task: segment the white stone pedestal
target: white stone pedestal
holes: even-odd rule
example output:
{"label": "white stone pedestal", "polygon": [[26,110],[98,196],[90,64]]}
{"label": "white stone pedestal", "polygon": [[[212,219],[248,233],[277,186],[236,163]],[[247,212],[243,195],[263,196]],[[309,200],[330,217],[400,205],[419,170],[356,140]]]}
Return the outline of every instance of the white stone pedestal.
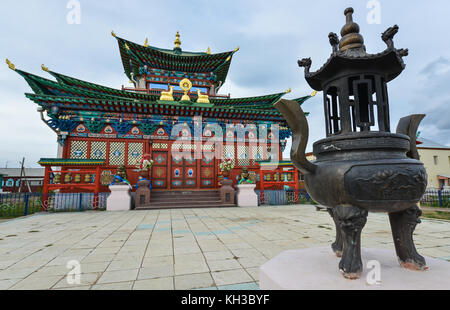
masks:
{"label": "white stone pedestal", "polygon": [[131,209],[131,197],[129,193],[130,188],[129,185],[112,185],[108,187],[111,191],[111,195],[107,198],[107,211],[127,211]]}
{"label": "white stone pedestal", "polygon": [[237,203],[238,207],[257,207],[258,205],[258,197],[254,190],[255,190],[256,186],[256,184],[242,184],[236,186],[237,190]]}
{"label": "white stone pedestal", "polygon": [[[425,271],[414,271],[400,268],[395,251],[380,249],[369,249],[363,248],[361,252],[364,269],[360,279],[356,280],[345,279],[340,272],[338,266],[340,259],[332,252],[331,247],[322,247],[285,251],[265,264],[261,266],[259,278],[261,290],[437,290],[450,290],[450,262],[429,257],[425,257],[429,269]],[[381,284],[369,285],[367,281],[368,273],[374,274],[374,267],[368,268],[367,263],[372,260],[377,260],[380,264],[380,272]]]}

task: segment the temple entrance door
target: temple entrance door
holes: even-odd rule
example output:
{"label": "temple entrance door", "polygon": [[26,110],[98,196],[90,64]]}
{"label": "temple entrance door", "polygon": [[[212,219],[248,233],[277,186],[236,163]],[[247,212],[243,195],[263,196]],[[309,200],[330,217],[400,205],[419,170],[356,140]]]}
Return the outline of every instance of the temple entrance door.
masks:
{"label": "temple entrance door", "polygon": [[180,155],[176,155],[172,154],[171,182],[171,189],[192,189],[197,188],[197,166],[193,154],[192,154],[191,158],[184,158]]}
{"label": "temple entrance door", "polygon": [[214,152],[204,152],[203,157],[200,161],[200,187],[203,189],[211,189],[215,187],[215,167]]}
{"label": "temple entrance door", "polygon": [[152,188],[157,189],[168,189],[168,176],[167,172],[168,166],[168,151],[156,151],[152,153],[152,158],[154,162],[152,169]]}

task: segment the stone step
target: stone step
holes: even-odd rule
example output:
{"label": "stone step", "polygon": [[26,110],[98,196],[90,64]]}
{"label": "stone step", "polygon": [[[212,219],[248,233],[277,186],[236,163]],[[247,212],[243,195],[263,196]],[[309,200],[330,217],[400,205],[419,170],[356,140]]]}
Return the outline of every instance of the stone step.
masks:
{"label": "stone step", "polygon": [[213,195],[209,196],[205,195],[199,196],[201,195],[195,196],[170,196],[172,197],[164,196],[156,196],[151,194],[151,200],[157,200],[168,201],[166,200],[175,201],[185,201],[194,200],[192,201],[201,200],[213,200],[220,199],[220,195]]}
{"label": "stone step", "polygon": [[185,209],[190,208],[188,209],[199,208],[225,208],[236,207],[236,205],[228,204],[214,204],[200,205],[182,204],[174,205],[169,207],[166,205],[155,204],[151,204],[140,208],[136,208],[136,210],[143,210],[164,209],[169,209],[167,208],[174,209]]}
{"label": "stone step", "polygon": [[192,199],[188,200],[175,200],[177,201],[171,200],[172,201],[164,200],[154,200],[150,199],[150,204],[154,204],[152,203],[159,204],[174,205],[181,204],[185,203],[193,205],[196,204],[214,204],[221,203],[221,199],[218,197],[215,199],[195,200]]}
{"label": "stone step", "polygon": [[179,196],[183,197],[188,196],[211,196],[220,195],[219,191],[152,191],[152,196],[159,196],[163,197],[170,196]]}
{"label": "stone step", "polygon": [[187,190],[183,191],[151,191],[150,204],[146,206],[137,209],[161,209],[184,208],[203,208],[226,207],[232,207],[236,205],[222,204],[219,190],[212,190],[192,191]]}

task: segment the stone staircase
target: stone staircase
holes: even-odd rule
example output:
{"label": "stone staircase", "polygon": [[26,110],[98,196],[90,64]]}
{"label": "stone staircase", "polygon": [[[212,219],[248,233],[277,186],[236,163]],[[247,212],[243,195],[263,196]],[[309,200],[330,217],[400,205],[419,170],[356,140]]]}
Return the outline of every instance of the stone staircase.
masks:
{"label": "stone staircase", "polygon": [[209,208],[232,207],[237,206],[233,204],[222,204],[219,190],[205,190],[203,191],[151,191],[150,204],[140,208],[136,208],[137,210],[160,209],[190,208]]}

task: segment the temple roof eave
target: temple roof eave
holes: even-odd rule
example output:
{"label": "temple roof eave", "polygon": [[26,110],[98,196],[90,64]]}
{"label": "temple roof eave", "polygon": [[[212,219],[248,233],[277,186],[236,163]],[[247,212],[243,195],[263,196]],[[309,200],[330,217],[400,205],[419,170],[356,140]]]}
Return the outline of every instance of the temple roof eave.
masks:
{"label": "temple roof eave", "polygon": [[[64,97],[45,95],[40,95],[27,93],[26,97],[45,108],[49,108],[52,106],[60,106],[62,109],[75,110],[96,111],[124,113],[147,114],[158,114],[176,116],[184,115],[189,116],[205,115],[211,113],[219,115],[224,115],[238,119],[262,119],[279,122],[284,120],[279,112],[274,109],[270,110],[261,110],[246,108],[241,109],[228,107],[218,107],[206,104],[187,104],[174,101],[164,101],[146,102],[135,100],[118,100],[91,98],[71,97]],[[153,113],[148,111],[155,111]]]}
{"label": "temple roof eave", "polygon": [[332,81],[337,68],[346,68],[346,70],[340,70],[340,75],[344,75],[347,73],[351,73],[362,64],[369,72],[371,67],[377,70],[377,72],[383,71],[388,82],[392,80],[400,74],[406,67],[401,54],[401,50],[393,49],[387,49],[379,54],[369,54],[365,53],[361,55],[350,55],[344,52],[333,53],[321,68],[314,72],[305,71],[305,78],[310,86],[317,91],[323,91],[321,81]]}

